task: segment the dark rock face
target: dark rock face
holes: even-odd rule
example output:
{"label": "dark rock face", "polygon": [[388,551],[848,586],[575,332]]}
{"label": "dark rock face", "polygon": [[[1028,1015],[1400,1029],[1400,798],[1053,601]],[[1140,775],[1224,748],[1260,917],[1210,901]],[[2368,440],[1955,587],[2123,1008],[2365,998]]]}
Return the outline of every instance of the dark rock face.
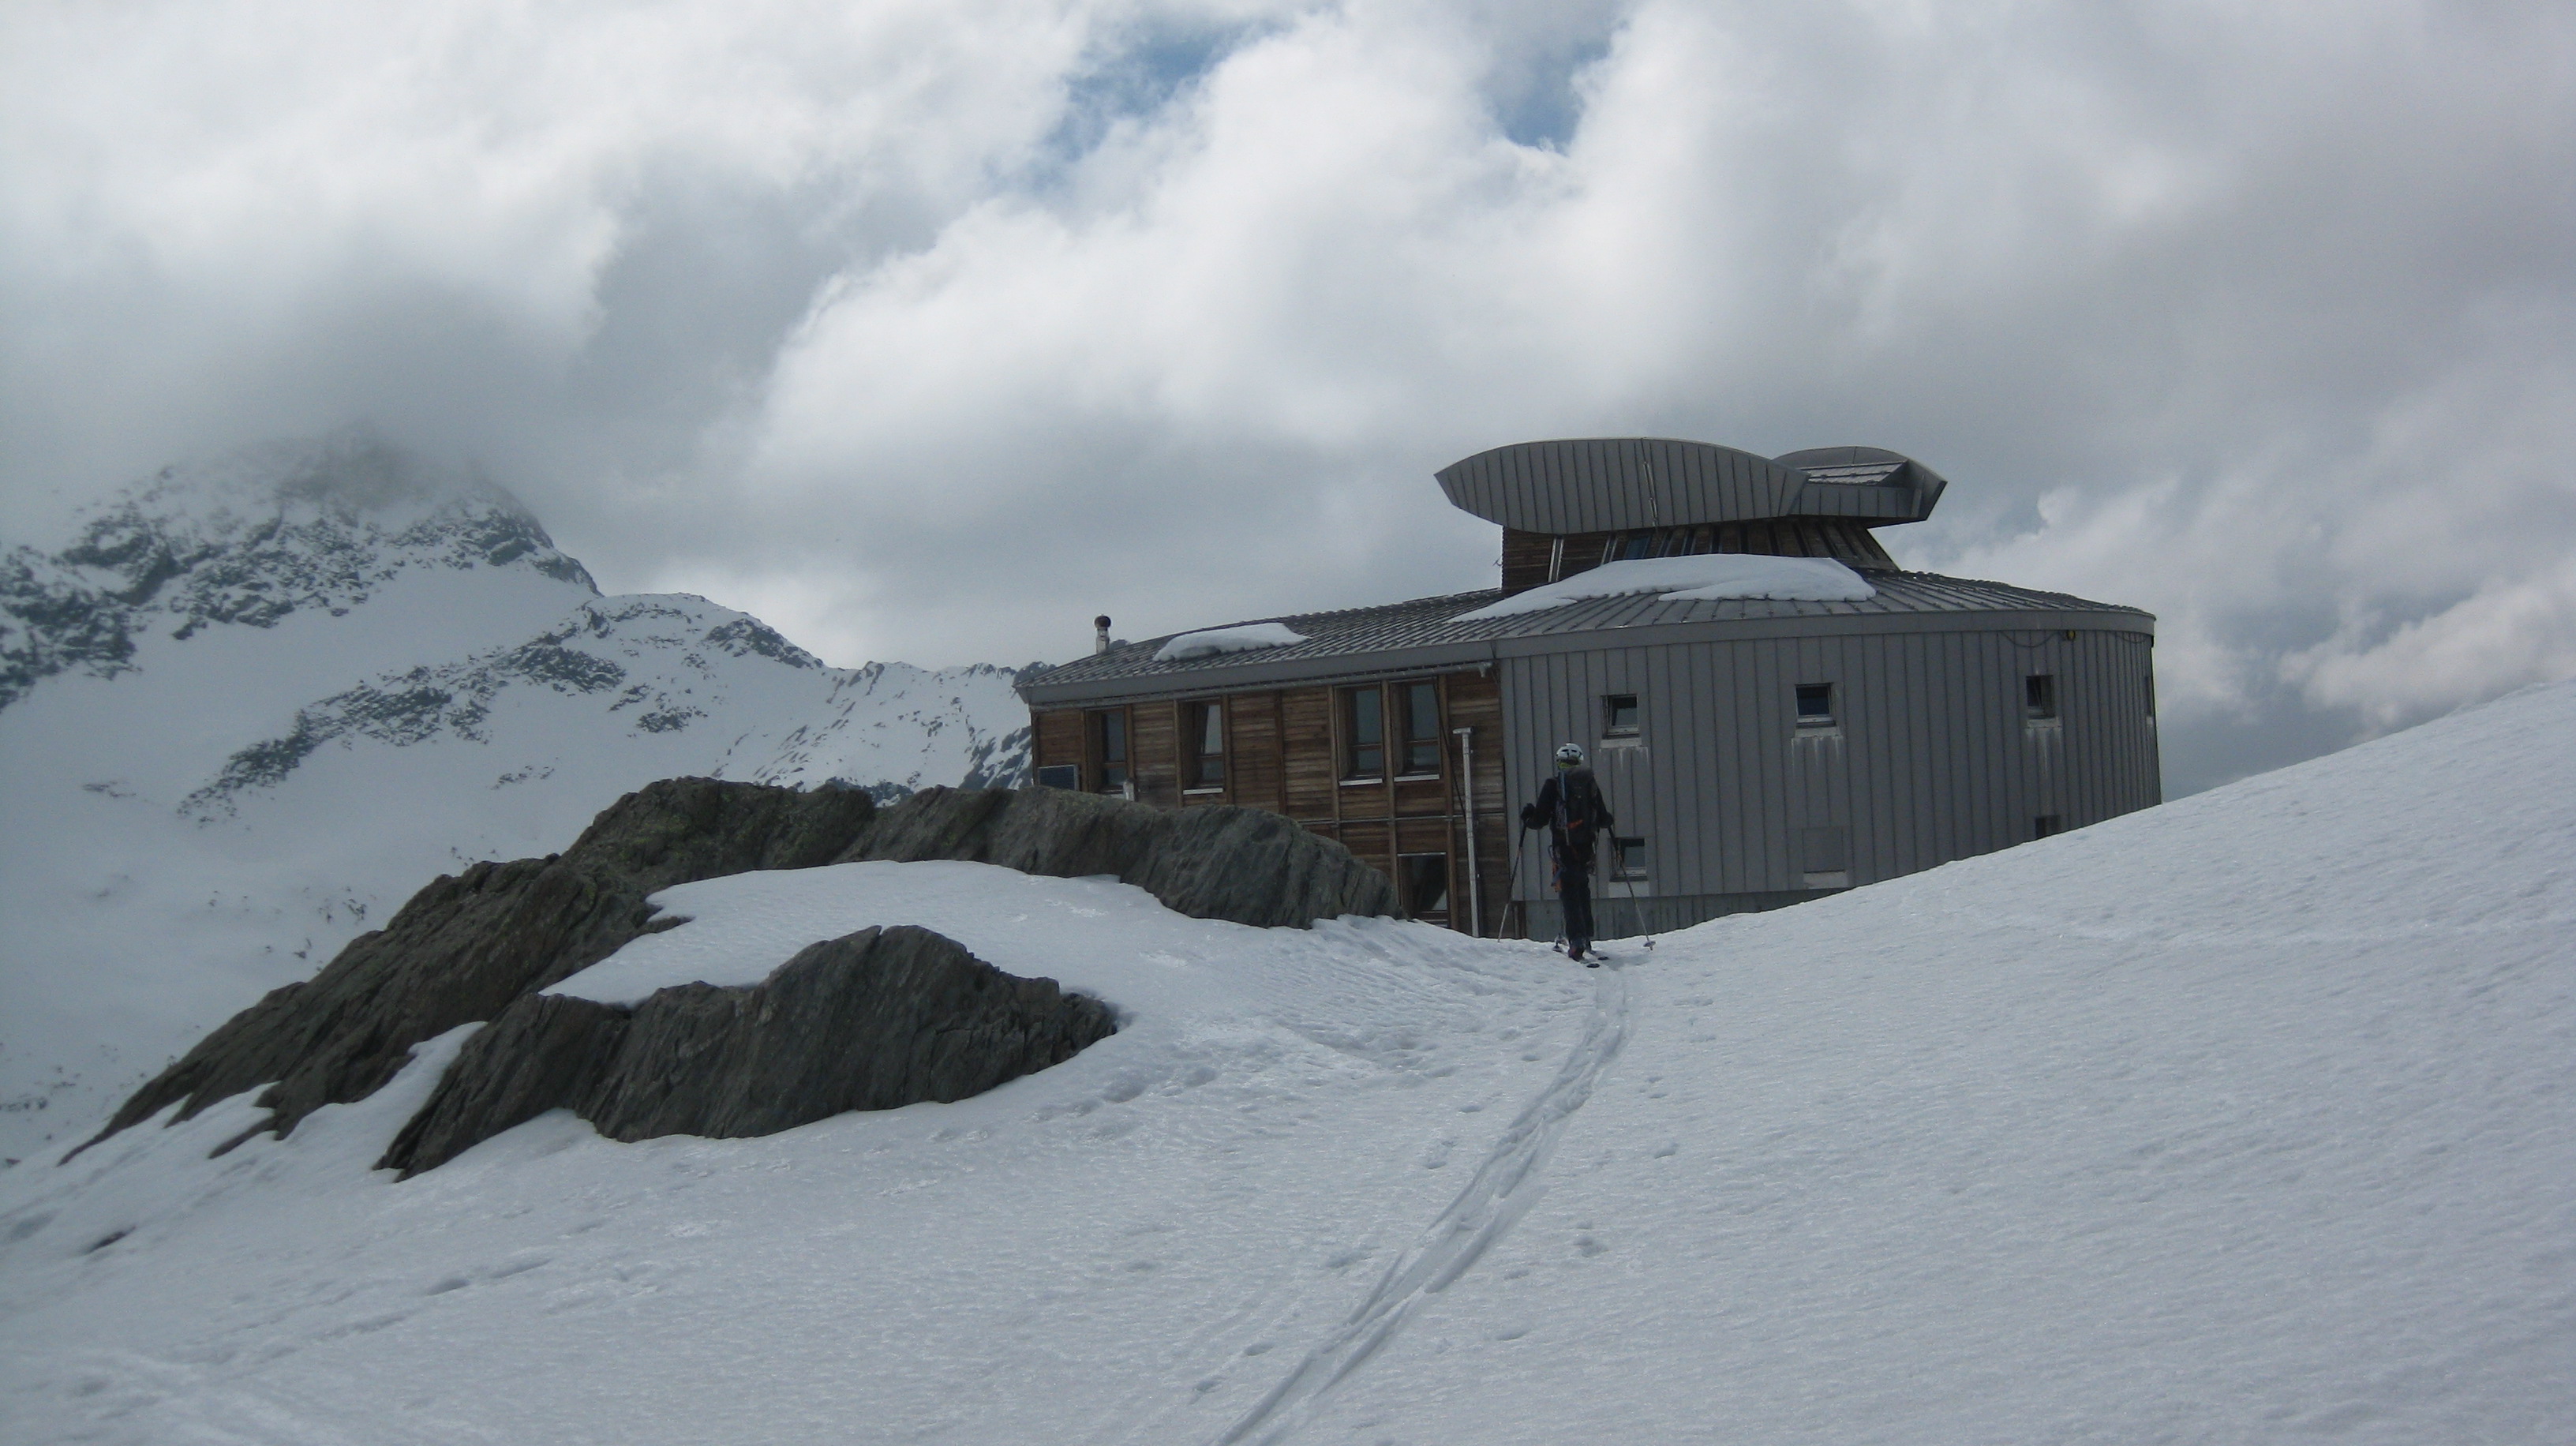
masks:
{"label": "dark rock face", "polygon": [[[382,930],[359,936],[313,979],[276,990],[217,1029],[121,1107],[98,1139],[181,1102],[181,1118],[263,1083],[268,1128],[283,1136],[317,1107],[365,1098],[402,1068],[413,1046],[464,1023],[492,1021],[468,1051],[477,1056],[515,1049],[549,1064],[479,1065],[472,1091],[493,1096],[457,1118],[495,1120],[533,1100],[519,1119],[590,1095],[568,1037],[622,1050],[593,1010],[531,996],[609,956],[631,939],[679,921],[654,919],[646,896],[679,883],[743,872],[863,860],[969,860],[1059,877],[1113,875],[1147,890],[1176,912],[1263,927],[1309,925],[1317,918],[1398,912],[1392,883],[1341,847],[1278,815],[1227,806],[1175,811],[1058,790],[928,789],[880,813],[867,793],[675,778],[622,797],[559,857],[477,865],[425,887]],[[650,1118],[604,1097],[592,1119],[610,1134]],[[638,1006],[629,1031],[671,1007]],[[939,1029],[982,1031],[972,1013]],[[926,1064],[903,1078],[951,1079]],[[457,1125],[438,1139],[463,1139],[473,1131]],[[891,1103],[956,1095],[918,1094]]]}
{"label": "dark rock face", "polygon": [[1263,927],[1298,926],[1345,914],[1390,915],[1400,912],[1390,880],[1339,846],[1275,814],[1233,806],[1164,810],[1099,796],[1053,789],[977,790],[933,788],[885,810],[848,858],[910,861],[952,859],[984,862],[1061,878],[1112,875],[1146,890],[1176,912]]}
{"label": "dark rock face", "polygon": [[1014,977],[976,959],[960,945],[928,930],[898,925],[810,945],[757,986],[722,988],[701,983],[661,990],[630,1009],[555,996],[524,995],[469,1041],[429,1101],[395,1140],[378,1166],[416,1175],[548,1109],[568,1107],[610,1138],[629,1141],[677,1133],[719,1138],[767,1135],[849,1110],[885,1109],[924,1100],[954,1101],[1062,1061],[1115,1031],[1107,1006],[1046,980]]}
{"label": "dark rock face", "polygon": [[607,809],[565,854],[545,859],[476,864],[460,876],[443,876],[416,895],[382,930],[359,936],[313,979],[280,988],[220,1027],[124,1105],[102,1134],[115,1132],[183,1099],[182,1118],[242,1090],[270,1083],[258,1102],[274,1112],[267,1127],[283,1135],[316,1107],[364,1098],[398,1071],[414,1045],[464,1023],[494,1019],[514,1000],[595,964],[635,937],[677,921],[653,921],[645,896],[674,884],[757,869],[805,867],[830,861],[861,835],[875,810],[865,793],[846,790],[812,792],[681,778],[650,785]]}

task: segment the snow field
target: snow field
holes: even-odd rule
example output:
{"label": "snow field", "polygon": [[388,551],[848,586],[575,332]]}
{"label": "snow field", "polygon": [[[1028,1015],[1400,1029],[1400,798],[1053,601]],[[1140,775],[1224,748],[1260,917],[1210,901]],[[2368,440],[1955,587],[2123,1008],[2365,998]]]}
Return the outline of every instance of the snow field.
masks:
{"label": "snow field", "polygon": [[0,1175],[0,1435],[12,1441],[966,1441],[983,1442],[2152,1441],[2565,1442],[2576,1427],[2576,799],[2576,685],[2556,685],[2166,808],[1784,912],[1717,921],[1585,972],[1535,945],[1482,943],[1390,920],[1267,931],[1179,918],[1113,881],[1031,879],[966,864],[863,865],[701,882],[660,896],[689,919],[563,986],[615,999],[683,978],[755,978],[809,940],[863,922],[928,924],[1013,972],[1048,974],[1116,1005],[1123,1031],[1068,1063],[965,1102],[838,1118],[764,1140],[604,1143],[576,1120],[549,1115],[402,1186],[364,1169],[430,1086],[451,1036],[379,1096],[209,1162],[203,1152],[251,1118],[241,1100],[182,1127],[131,1131],[65,1168]]}
{"label": "snow field", "polygon": [[[858,915],[951,930],[994,962],[1099,992],[1128,1016],[1122,1032],[1067,1064],[959,1104],[845,1117],[761,1141],[607,1144],[568,1116],[535,1122],[398,1188],[365,1168],[423,1093],[438,1061],[417,1063],[390,1095],[330,1111],[330,1129],[199,1161],[218,1130],[241,1128],[245,1103],[171,1131],[137,1130],[68,1168],[51,1203],[9,1213],[1,1226],[57,1213],[0,1258],[23,1292],[0,1294],[16,1367],[0,1367],[0,1397],[28,1440],[102,1425],[110,1396],[138,1441],[239,1426],[207,1416],[236,1383],[292,1424],[259,1439],[835,1440],[946,1429],[975,1440],[1183,1438],[1248,1406],[1439,1212],[1557,1068],[1591,1010],[1592,993],[1534,946],[1497,953],[1430,927],[1374,921],[1292,932],[1184,919],[1114,881],[1040,880],[969,864],[868,864],[683,886],[665,899],[694,922],[656,936],[659,975],[726,978],[725,962],[777,951],[757,974]],[[570,985],[609,996],[624,955]],[[727,941],[749,919],[769,942],[744,948]],[[529,1399],[534,1380],[564,1388],[543,1404]],[[85,1246],[125,1227],[134,1233],[93,1254]],[[102,1346],[140,1325],[132,1350]]]}

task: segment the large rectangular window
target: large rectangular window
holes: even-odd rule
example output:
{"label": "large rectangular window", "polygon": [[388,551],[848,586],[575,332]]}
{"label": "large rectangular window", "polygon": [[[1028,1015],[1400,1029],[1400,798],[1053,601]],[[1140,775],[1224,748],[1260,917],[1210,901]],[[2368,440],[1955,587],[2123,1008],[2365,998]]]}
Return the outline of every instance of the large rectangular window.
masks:
{"label": "large rectangular window", "polygon": [[1100,792],[1125,794],[1131,781],[1128,736],[1128,717],[1124,708],[1094,712],[1089,715],[1093,771]]}
{"label": "large rectangular window", "polygon": [[1398,685],[1403,702],[1405,723],[1404,771],[1408,776],[1436,775],[1442,770],[1442,742],[1439,692],[1437,683],[1425,681]]}
{"label": "large rectangular window", "polygon": [[1193,788],[1221,788],[1225,782],[1225,739],[1223,703],[1210,701],[1184,705],[1184,742],[1191,752],[1190,780]]}
{"label": "large rectangular window", "polygon": [[1344,691],[1345,777],[1351,779],[1375,779],[1385,777],[1385,732],[1383,712],[1383,689],[1372,686]]}
{"label": "large rectangular window", "polygon": [[1437,918],[1445,920],[1448,910],[1448,854],[1400,855],[1399,867],[1408,915],[1414,919]]}

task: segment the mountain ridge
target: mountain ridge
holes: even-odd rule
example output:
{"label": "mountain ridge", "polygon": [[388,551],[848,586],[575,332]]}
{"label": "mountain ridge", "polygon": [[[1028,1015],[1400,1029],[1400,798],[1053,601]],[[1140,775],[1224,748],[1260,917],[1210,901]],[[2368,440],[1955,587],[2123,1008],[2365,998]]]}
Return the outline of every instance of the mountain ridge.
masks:
{"label": "mountain ridge", "polygon": [[[0,943],[0,1159],[25,1158],[265,991],[303,977],[437,873],[565,847],[602,807],[648,782],[682,776],[861,789],[882,804],[934,785],[1013,786],[1027,778],[1028,719],[1011,686],[1021,670],[988,664],[932,670],[892,661],[835,669],[754,616],[687,594],[606,595],[523,503],[481,475],[434,466],[354,432],[167,468],[76,516],[60,538],[0,547],[0,812],[47,823],[0,842],[0,913],[23,923]],[[68,1012],[48,982],[68,970],[116,977],[125,1005]]]}

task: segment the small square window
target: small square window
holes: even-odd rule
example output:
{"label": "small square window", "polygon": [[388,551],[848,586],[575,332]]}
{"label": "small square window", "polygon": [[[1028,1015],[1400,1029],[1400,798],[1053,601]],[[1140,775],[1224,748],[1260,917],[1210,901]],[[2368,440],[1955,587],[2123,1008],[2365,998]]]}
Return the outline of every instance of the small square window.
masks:
{"label": "small square window", "polygon": [[2038,674],[2025,677],[2025,718],[2030,721],[2054,720],[2059,716],[2054,676],[2049,674]]}
{"label": "small square window", "polygon": [[1038,787],[1079,791],[1081,774],[1079,765],[1073,764],[1045,765],[1035,770],[1035,780]]}
{"label": "small square window", "polygon": [[1812,874],[1844,872],[1850,868],[1851,842],[1849,825],[1806,827],[1799,836],[1801,872]]}
{"label": "small square window", "polygon": [[2064,832],[2063,815],[2036,815],[2032,822],[2032,840],[2044,839]]}
{"label": "small square window", "polygon": [[1637,695],[1631,694],[1606,695],[1603,699],[1603,737],[1637,737],[1640,731],[1640,712]]}
{"label": "small square window", "polygon": [[1833,685],[1828,683],[1798,685],[1796,690],[1797,724],[1803,728],[1831,727],[1836,721],[1833,704]]}
{"label": "small square window", "polygon": [[1612,877],[1615,881],[1646,882],[1650,880],[1650,860],[1647,840],[1642,837],[1627,837],[1613,836]]}

